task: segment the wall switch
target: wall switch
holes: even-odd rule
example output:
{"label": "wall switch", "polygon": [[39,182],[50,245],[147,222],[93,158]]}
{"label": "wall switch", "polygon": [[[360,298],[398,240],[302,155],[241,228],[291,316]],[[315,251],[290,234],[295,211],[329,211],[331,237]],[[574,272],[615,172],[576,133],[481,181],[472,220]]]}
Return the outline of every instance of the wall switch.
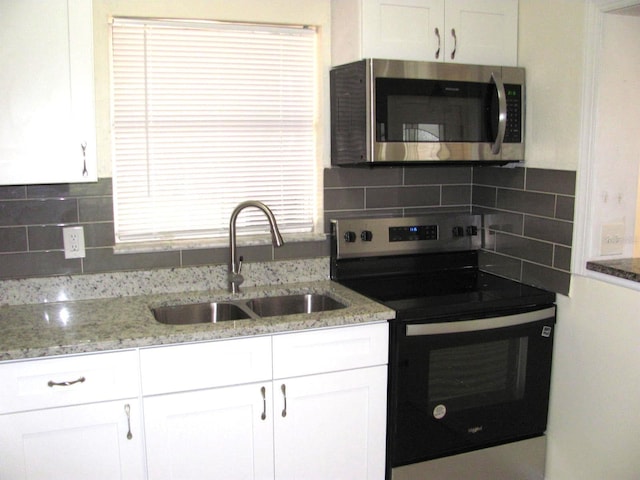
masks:
{"label": "wall switch", "polygon": [[83,226],[76,226],[74,227],[67,227],[63,228],[63,236],[65,256],[66,259],[77,258],[85,258],[85,244]]}
{"label": "wall switch", "polygon": [[601,239],[601,255],[620,255],[623,253],[624,239],[624,232],[625,228],[624,223],[612,223],[610,224],[606,224],[602,226]]}

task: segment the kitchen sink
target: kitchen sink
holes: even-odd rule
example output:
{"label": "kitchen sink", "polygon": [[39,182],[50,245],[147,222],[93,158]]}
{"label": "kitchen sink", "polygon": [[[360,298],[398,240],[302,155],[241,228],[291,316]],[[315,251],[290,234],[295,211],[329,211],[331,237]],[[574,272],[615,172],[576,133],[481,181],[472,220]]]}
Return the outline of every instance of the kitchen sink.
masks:
{"label": "kitchen sink", "polygon": [[247,306],[260,317],[264,317],[319,312],[334,310],[347,307],[346,305],[324,294],[300,294],[296,295],[289,295],[257,298],[247,301]]}
{"label": "kitchen sink", "polygon": [[202,303],[181,305],[177,305],[153,308],[152,311],[157,321],[161,323],[175,325],[180,325],[202,323],[214,323],[226,321],[248,319],[252,317],[236,304],[228,302],[214,302],[212,303]]}
{"label": "kitchen sink", "polygon": [[325,294],[317,293],[286,295],[220,302],[187,304],[156,307],[151,309],[156,320],[161,323],[172,325],[182,325],[204,323],[212,323],[257,318],[329,311],[344,308],[346,305]]}

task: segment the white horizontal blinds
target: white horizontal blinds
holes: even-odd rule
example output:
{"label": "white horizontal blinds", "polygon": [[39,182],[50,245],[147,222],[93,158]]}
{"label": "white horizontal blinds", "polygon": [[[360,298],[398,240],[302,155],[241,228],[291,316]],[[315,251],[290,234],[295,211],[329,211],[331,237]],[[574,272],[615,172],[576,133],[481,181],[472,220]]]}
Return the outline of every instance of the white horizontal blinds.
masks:
{"label": "white horizontal blinds", "polygon": [[[313,230],[316,198],[316,148],[315,144],[316,94],[316,33],[313,29],[200,22],[115,19],[112,28],[114,192],[116,240],[122,242],[206,237],[227,235],[229,218],[234,207],[244,200],[261,200],[272,209],[282,232],[309,232]],[[267,231],[265,216],[255,209],[247,209],[238,218],[239,234]]]}

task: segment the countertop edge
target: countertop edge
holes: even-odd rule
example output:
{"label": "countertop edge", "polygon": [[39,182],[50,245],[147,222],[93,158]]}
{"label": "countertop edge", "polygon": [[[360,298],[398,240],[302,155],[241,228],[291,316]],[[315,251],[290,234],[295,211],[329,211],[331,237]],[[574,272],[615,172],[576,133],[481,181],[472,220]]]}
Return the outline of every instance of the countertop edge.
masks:
{"label": "countertop edge", "polygon": [[586,266],[588,270],[622,279],[640,283],[640,258],[626,258],[622,259],[595,261],[589,261]]}

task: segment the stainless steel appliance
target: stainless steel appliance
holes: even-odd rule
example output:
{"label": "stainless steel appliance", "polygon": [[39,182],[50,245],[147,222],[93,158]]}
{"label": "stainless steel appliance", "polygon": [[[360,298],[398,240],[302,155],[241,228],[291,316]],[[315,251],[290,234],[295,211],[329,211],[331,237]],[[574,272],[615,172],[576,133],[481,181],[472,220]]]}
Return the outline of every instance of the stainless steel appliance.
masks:
{"label": "stainless steel appliance", "polygon": [[461,214],[457,215],[435,215],[407,218],[373,218],[332,220],[331,278],[394,309],[397,317],[390,322],[387,465],[388,477],[394,480],[423,478],[438,479],[470,478],[491,480],[540,479],[544,478],[545,442],[555,318],[555,294],[481,271],[478,267],[478,250],[481,246],[482,216]]}
{"label": "stainless steel appliance", "polygon": [[331,156],[333,165],[457,162],[501,164],[524,161],[525,70],[517,67],[482,66],[429,62],[366,59],[357,62],[333,68],[330,73],[331,89]]}

